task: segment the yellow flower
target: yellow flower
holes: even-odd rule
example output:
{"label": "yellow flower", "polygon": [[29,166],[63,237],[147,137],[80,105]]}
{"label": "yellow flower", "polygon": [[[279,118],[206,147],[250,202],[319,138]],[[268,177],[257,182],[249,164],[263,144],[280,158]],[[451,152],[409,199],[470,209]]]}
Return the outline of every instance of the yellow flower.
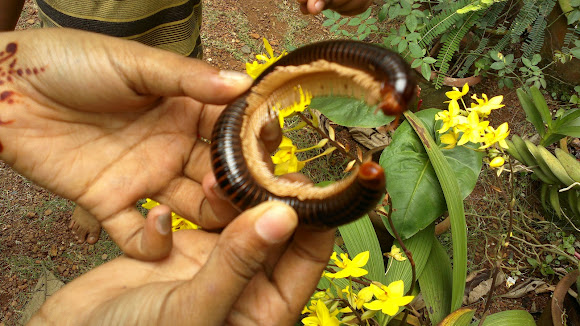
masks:
{"label": "yellow flower", "polygon": [[331,258],[335,263],[341,270],[335,273],[325,273],[326,276],[332,278],[345,278],[350,276],[355,277],[359,277],[368,274],[368,271],[362,268],[367,262],[369,258],[369,251],[365,251],[358,254],[352,261],[348,258],[348,254],[344,253],[339,254],[341,259],[337,258],[337,253],[333,251]]}
{"label": "yellow flower", "polygon": [[338,311],[336,309],[331,313],[328,308],[322,300],[318,300],[315,305],[315,313],[308,316],[302,319],[302,323],[306,326],[338,326],[340,323],[337,317]]}
{"label": "yellow flower", "polygon": [[297,149],[289,138],[283,136],[279,149],[272,157],[272,161],[275,165],[274,175],[281,175],[300,171],[305,165],[305,162],[299,161],[296,155]]}
{"label": "yellow flower", "polygon": [[278,56],[275,56],[272,48],[268,41],[264,37],[263,39],[264,45],[268,55],[260,54],[256,55],[256,59],[263,62],[253,61],[252,63],[246,63],[246,71],[248,75],[255,79],[266,69],[271,65],[278,60],[288,52],[284,51]]}
{"label": "yellow flower", "polygon": [[284,118],[289,116],[296,112],[302,112],[311,104],[312,95],[309,91],[304,92],[301,86],[297,86],[300,96],[300,101],[288,107],[278,110],[278,117],[281,129],[283,128],[284,122]]}
{"label": "yellow flower", "polygon": [[482,121],[480,122],[478,114],[474,110],[468,115],[466,123],[460,124],[456,127],[463,132],[463,134],[460,139],[457,143],[457,145],[462,145],[468,142],[477,143],[481,141],[482,136],[481,136],[489,124],[489,121]]}
{"label": "yellow flower", "polygon": [[507,149],[508,147],[507,143],[506,143],[505,139],[509,134],[508,122],[505,122],[499,126],[497,130],[490,126],[487,128],[485,133],[483,137],[483,141],[484,145],[479,148],[481,149],[487,148],[497,143],[501,148]]}
{"label": "yellow flower", "polygon": [[414,296],[404,296],[404,282],[401,280],[390,283],[387,287],[377,282],[378,286],[374,283],[369,286],[374,295],[378,299],[364,305],[364,307],[370,310],[380,310],[384,313],[394,317],[398,313],[399,307],[407,305],[413,300]]}
{"label": "yellow flower", "polygon": [[465,123],[466,120],[464,116],[461,115],[461,111],[459,105],[459,103],[455,100],[449,101],[448,109],[437,113],[435,120],[443,120],[443,125],[438,131],[439,133],[443,133],[450,129],[458,124]]}
{"label": "yellow flower", "polygon": [[[192,229],[199,229],[199,226],[171,211],[172,221],[172,231],[174,232],[179,230]],[[145,203],[140,206],[149,210],[161,204],[151,199],[147,198]]]}
{"label": "yellow flower", "polygon": [[327,144],[328,139],[324,139],[315,145],[304,149],[297,149],[297,147],[293,145],[291,140],[287,137],[283,136],[279,149],[271,158],[275,166],[274,174],[277,176],[300,171],[304,167],[306,163],[319,157],[329,154],[337,148],[335,147],[330,147],[320,154],[303,161],[298,160],[296,153],[308,151],[314,149],[321,148]]}
{"label": "yellow flower", "polygon": [[357,294],[351,291],[350,285],[341,291],[347,294],[347,299],[350,305],[356,309],[360,311],[364,304],[372,300],[373,293],[370,288],[371,287],[366,287],[360,290]]}
{"label": "yellow flower", "polygon": [[464,95],[468,93],[469,89],[469,85],[466,83],[462,88],[461,92],[457,87],[453,87],[453,91],[449,91],[445,93],[446,96],[452,100],[454,100],[456,101],[464,96]]}
{"label": "yellow flower", "polygon": [[391,257],[398,261],[403,261],[407,259],[396,245],[392,245],[391,251],[385,254],[386,255],[389,257]]}
{"label": "yellow flower", "polygon": [[503,96],[496,96],[489,100],[488,99],[486,94],[482,94],[482,99],[479,99],[475,94],[471,97],[478,102],[476,103],[478,104],[472,103],[470,108],[467,110],[477,112],[480,117],[485,117],[489,116],[489,115],[492,110],[500,108],[506,105],[500,104],[503,100]]}
{"label": "yellow flower", "polygon": [[505,162],[504,158],[500,156],[498,156],[491,160],[489,164],[491,168],[497,168],[503,166]]}
{"label": "yellow flower", "polygon": [[446,134],[445,134],[440,137],[441,144],[445,144],[448,145],[442,148],[446,149],[450,149],[454,148],[457,144],[459,137],[460,132],[456,129],[458,128],[452,128],[454,129]]}

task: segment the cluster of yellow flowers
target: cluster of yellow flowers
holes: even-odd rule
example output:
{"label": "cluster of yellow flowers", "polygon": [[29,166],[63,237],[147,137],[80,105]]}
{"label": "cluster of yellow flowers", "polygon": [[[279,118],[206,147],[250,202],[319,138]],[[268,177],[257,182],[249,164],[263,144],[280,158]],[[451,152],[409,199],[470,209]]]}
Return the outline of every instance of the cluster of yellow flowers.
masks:
{"label": "cluster of yellow flowers", "polygon": [[[335,148],[331,148],[320,154],[308,159],[302,161],[297,158],[296,153],[308,151],[321,148],[327,144],[328,140],[324,139],[314,146],[302,149],[298,149],[289,138],[284,137],[276,154],[272,156],[272,160],[275,166],[274,174],[278,176],[290,173],[299,172],[310,161],[322,156],[330,154]],[[284,50],[280,55],[276,56],[269,42],[264,37],[263,41],[267,54],[259,54],[255,56],[257,60],[250,63],[246,63],[246,71],[248,75],[255,79],[267,68],[282,57],[287,54]],[[296,89],[299,93],[299,101],[289,106],[284,108],[277,106],[272,109],[276,111],[278,116],[280,127],[284,128],[284,119],[298,112],[303,112],[309,107],[312,97],[311,93],[302,89],[299,85]],[[304,127],[307,124],[300,124],[299,126],[285,131],[286,132]]]}
{"label": "cluster of yellow flowers", "polygon": [[[438,130],[441,134],[445,133],[441,138],[441,143],[448,145],[443,148],[448,149],[454,148],[457,145],[461,146],[469,142],[482,145],[478,149],[486,149],[490,157],[490,167],[501,167],[504,163],[503,150],[508,148],[505,138],[509,135],[509,130],[507,122],[503,123],[496,129],[489,125],[489,121],[484,120],[490,115],[491,111],[503,107],[503,96],[498,96],[488,99],[487,94],[482,94],[482,98],[478,98],[475,94],[471,97],[474,101],[467,107],[462,97],[467,94],[469,90],[469,86],[465,84],[460,91],[456,86],[452,91],[446,92],[446,96],[450,99],[448,109],[437,114],[435,119],[443,121],[443,126]],[[462,103],[463,109],[460,107],[459,100]]]}
{"label": "cluster of yellow flowers", "polygon": [[[192,229],[197,229],[200,227],[188,220],[173,212],[172,213],[172,230],[173,232],[181,230]],[[161,204],[151,199],[147,198],[145,203],[141,205],[142,207],[150,210],[150,209]]]}
{"label": "cluster of yellow flowers", "polygon": [[[310,304],[303,309],[302,314],[308,315],[301,320],[303,324],[309,326],[319,325],[324,326],[334,326],[342,323],[347,324],[358,318],[360,323],[371,318],[379,311],[391,316],[395,316],[401,307],[410,303],[414,297],[404,295],[404,284],[402,280],[392,282],[387,286],[375,281],[369,282],[358,279],[358,283],[368,285],[357,291],[353,286],[353,278],[359,278],[369,273],[363,268],[369,260],[369,250],[355,256],[352,260],[348,259],[348,254],[342,253],[338,255],[335,251],[330,258],[339,270],[333,273],[328,272],[323,275],[333,283],[333,279],[348,278],[351,283],[335,295],[330,288],[324,291],[316,292],[311,298]],[[405,260],[397,247],[393,246],[392,251],[388,255],[398,260]]]}

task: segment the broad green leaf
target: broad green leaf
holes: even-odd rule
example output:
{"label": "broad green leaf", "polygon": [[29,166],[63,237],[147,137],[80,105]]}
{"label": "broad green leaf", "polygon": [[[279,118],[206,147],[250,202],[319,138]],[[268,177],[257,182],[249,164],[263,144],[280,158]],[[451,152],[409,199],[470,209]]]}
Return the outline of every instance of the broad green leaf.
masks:
{"label": "broad green leaf", "polygon": [[[412,126],[427,152],[430,161],[435,171],[445,198],[451,224],[453,252],[453,276],[452,289],[451,310],[455,310],[461,307],[464,293],[467,270],[467,229],[461,191],[458,174],[452,167],[425,126],[417,116],[411,112],[405,112],[404,114],[408,121]],[[481,167],[480,165],[477,174],[478,174]],[[479,162],[481,165],[481,157]]]}
{"label": "broad green leaf", "polygon": [[436,325],[448,315],[451,311],[451,307],[452,269],[448,254],[438,240],[434,238],[432,244],[431,252],[424,271],[418,279],[427,308],[426,309],[429,314],[432,325]]}
{"label": "broad green leaf", "polygon": [[[403,242],[412,255],[415,263],[417,277],[419,277],[425,269],[427,262],[432,251],[432,247],[434,238],[434,224],[431,225],[413,236],[403,241]],[[410,288],[412,277],[412,268],[409,260],[399,261],[392,258],[389,258],[387,274],[386,275],[386,285],[398,280],[403,280],[406,293]],[[399,243],[396,240],[393,244],[402,249]],[[383,217],[383,222],[388,225],[387,219]]]}
{"label": "broad green leaf", "polygon": [[[393,202],[393,221],[397,230],[404,240],[429,225],[446,210],[445,199],[438,179],[429,160],[428,155],[419,138],[408,123],[404,122],[397,130],[393,136],[393,141],[383,152],[380,159],[380,165],[384,168],[387,181],[387,190]],[[482,166],[482,153],[463,147],[441,150],[458,181],[461,198],[467,197],[474,188]],[[435,132],[435,122],[434,118],[439,109],[420,110],[417,115],[422,121],[431,137],[438,139],[440,134]]]}
{"label": "broad green leaf", "polygon": [[527,120],[533,125],[541,137],[543,137],[545,133],[545,128],[540,114],[536,108],[534,103],[531,98],[529,94],[525,92],[522,88],[518,88],[516,91],[518,97],[521,105],[525,112]]}
{"label": "broad green leaf", "polygon": [[385,115],[381,112],[375,113],[376,108],[368,105],[362,100],[353,98],[335,97],[317,97],[312,99],[311,103],[311,107],[320,111],[335,123],[349,127],[361,127],[370,128],[385,125],[393,121],[394,117]]}
{"label": "broad green leaf", "polygon": [[339,227],[339,230],[343,239],[350,258],[354,257],[358,254],[365,251],[369,251],[370,255],[369,260],[365,268],[369,273],[365,276],[371,279],[383,283],[385,282],[385,273],[382,253],[380,247],[373,225],[368,216],[364,216],[364,217],[345,225]]}
{"label": "broad green leaf", "polygon": [[556,126],[554,126],[554,132],[560,134],[568,136],[576,137],[580,137],[580,109],[568,109],[556,122]]}
{"label": "broad green leaf", "polygon": [[532,315],[528,312],[524,310],[509,310],[500,312],[487,316],[484,321],[482,326],[535,326],[536,323]]}
{"label": "broad green leaf", "polygon": [[548,107],[545,99],[543,95],[539,89],[535,87],[531,87],[529,92],[536,108],[542,118],[543,122],[550,128],[552,124],[552,117],[550,111]]}
{"label": "broad green leaf", "polygon": [[[434,238],[434,223],[432,225],[419,232],[412,237],[402,241],[411,253],[411,254],[415,263],[417,278],[424,273],[428,258],[431,252]],[[409,291],[412,279],[412,268],[409,260],[399,261],[389,257],[388,268],[386,275],[386,283],[382,283],[387,285],[395,281],[402,280],[404,283],[405,293]],[[384,216],[383,221],[386,226],[388,226],[388,222]],[[402,251],[402,249],[399,243],[395,241],[394,245],[397,245]],[[390,320],[392,318],[386,315],[386,319]]]}
{"label": "broad green leaf", "polygon": [[438,326],[466,326],[470,325],[472,318],[476,311],[468,308],[460,308],[447,316]]}

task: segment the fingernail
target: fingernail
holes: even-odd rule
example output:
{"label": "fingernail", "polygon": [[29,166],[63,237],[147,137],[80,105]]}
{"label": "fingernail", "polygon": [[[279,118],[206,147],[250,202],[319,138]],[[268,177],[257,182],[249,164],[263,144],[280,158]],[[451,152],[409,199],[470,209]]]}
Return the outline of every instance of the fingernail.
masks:
{"label": "fingernail", "polygon": [[319,13],[323,10],[325,5],[324,1],[319,1],[315,4],[315,8],[317,12],[318,13]]}
{"label": "fingernail", "polygon": [[229,83],[238,83],[242,81],[252,81],[251,77],[247,74],[235,71],[227,70],[220,70],[219,72],[219,76],[225,81]]}
{"label": "fingernail", "polygon": [[294,213],[288,207],[280,206],[273,206],[267,209],[259,219],[255,222],[255,230],[259,236],[267,242],[272,244],[281,242],[287,240],[296,228],[297,220]]}
{"label": "fingernail", "polygon": [[169,214],[163,214],[159,216],[157,220],[156,227],[158,231],[161,235],[167,235],[171,230],[171,215]]}

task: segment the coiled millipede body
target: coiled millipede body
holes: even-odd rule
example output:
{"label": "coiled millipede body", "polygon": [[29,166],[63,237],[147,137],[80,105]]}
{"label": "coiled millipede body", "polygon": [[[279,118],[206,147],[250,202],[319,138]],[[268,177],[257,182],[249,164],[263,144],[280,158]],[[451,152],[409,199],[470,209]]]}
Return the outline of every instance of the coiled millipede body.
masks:
{"label": "coiled millipede body", "polygon": [[329,186],[322,187],[276,178],[264,161],[258,139],[263,126],[277,116],[273,107],[287,107],[298,100],[297,86],[316,96],[348,96],[362,98],[371,105],[376,105],[386,114],[397,115],[402,113],[415,94],[416,85],[406,62],[395,53],[380,47],[356,41],[328,41],[307,45],[286,55],[265,70],[255,81],[251,89],[227,107],[219,118],[214,128],[211,145],[212,163],[217,182],[227,198],[238,208],[242,210],[255,206],[262,202],[272,200],[282,201],[295,209],[302,224],[318,227],[333,227],[353,221],[375,207],[385,191],[384,170],[376,163],[369,161],[354,169],[348,177]]}

